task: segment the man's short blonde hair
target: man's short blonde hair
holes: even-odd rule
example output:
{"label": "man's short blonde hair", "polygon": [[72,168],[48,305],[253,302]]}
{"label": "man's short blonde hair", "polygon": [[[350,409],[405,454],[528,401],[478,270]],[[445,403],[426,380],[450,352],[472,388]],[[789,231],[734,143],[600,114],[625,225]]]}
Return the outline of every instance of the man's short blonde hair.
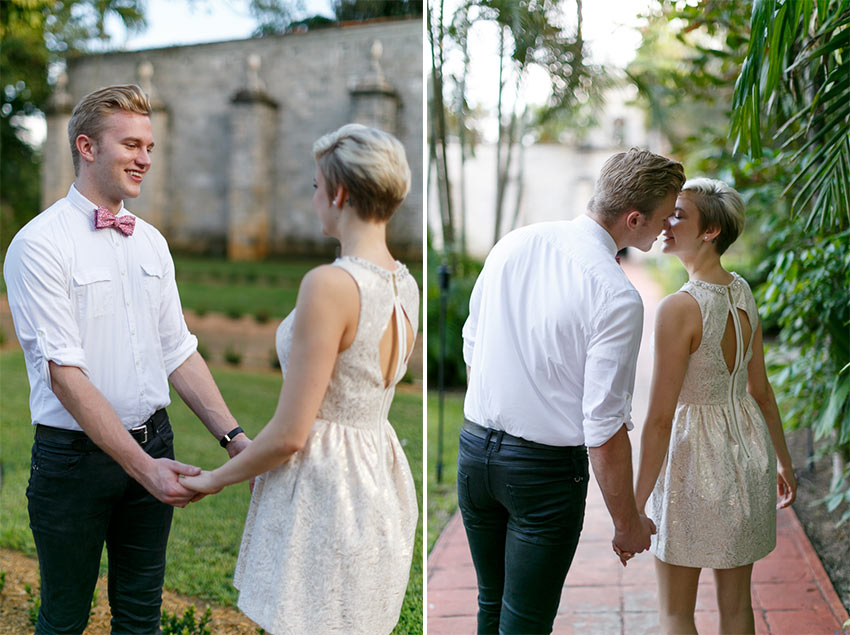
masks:
{"label": "man's short blonde hair", "polygon": [[693,202],[700,214],[700,232],[704,232],[709,229],[719,229],[720,232],[713,242],[718,254],[723,254],[742,232],[745,224],[745,206],[743,200],[738,192],[723,181],[702,177],[687,180],[683,187],[681,195],[686,196]]}
{"label": "man's short blonde hair", "polygon": [[631,210],[636,210],[648,216],[671,194],[679,192],[685,180],[684,170],[682,164],[669,158],[636,148],[632,148],[628,151],[619,153],[609,158],[603,166],[596,184],[593,195],[588,205],[590,211],[607,221],[616,221],[622,214]]}
{"label": "man's short blonde hair", "polygon": [[386,132],[358,124],[348,124],[314,142],[313,153],[319,168],[325,180],[328,197],[332,199],[341,185],[348,191],[350,203],[362,220],[387,221],[398,208],[410,190],[411,175],[404,148],[398,139]]}
{"label": "man's short blonde hair", "polygon": [[115,85],[96,90],[85,96],[73,109],[68,126],[68,132],[74,166],[75,174],[79,174],[80,156],[76,146],[76,140],[79,135],[85,135],[95,140],[99,140],[99,136],[105,127],[105,120],[108,115],[118,111],[125,111],[150,116],[151,108],[147,95],[137,85]]}

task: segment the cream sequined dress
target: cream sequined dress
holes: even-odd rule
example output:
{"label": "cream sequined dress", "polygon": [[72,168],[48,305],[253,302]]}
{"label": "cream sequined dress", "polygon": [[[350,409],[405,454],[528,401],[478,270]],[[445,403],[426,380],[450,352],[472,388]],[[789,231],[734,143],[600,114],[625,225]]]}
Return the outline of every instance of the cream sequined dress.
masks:
{"label": "cream sequined dress", "polygon": [[[359,287],[361,307],[357,330],[352,345],[339,355],[324,399],[304,447],[284,464],[256,479],[233,582],[240,591],[238,607],[266,631],[276,634],[364,633],[374,635],[390,633],[397,623],[408,580],[418,511],[415,489],[408,462],[387,417],[396,384],[404,375],[407,360],[405,314],[415,334],[418,326],[419,292],[415,281],[401,262],[392,273],[360,258],[343,257],[333,263],[349,272]],[[400,352],[392,383],[386,389],[379,358],[379,339],[395,318]],[[284,377],[287,371],[294,319],[294,310],[278,327],[276,343]]]}
{"label": "cream sequined dress", "polygon": [[[758,405],[746,390],[748,374],[747,366],[752,356],[752,336],[744,343],[738,308],[745,312],[754,333],[760,322],[751,289],[739,275],[733,274],[734,280],[726,286],[691,280],[681,288],[696,300],[702,313],[702,338],[699,348],[691,355],[675,413],[667,457],[648,503],[648,513],[658,527],[657,535],[653,536],[651,550],[661,561],[680,566],[714,568],[733,568],[754,562],[774,550],[776,539],[776,459],[768,429]],[[731,373],[724,359],[720,343],[731,312],[736,342],[736,359]]]}

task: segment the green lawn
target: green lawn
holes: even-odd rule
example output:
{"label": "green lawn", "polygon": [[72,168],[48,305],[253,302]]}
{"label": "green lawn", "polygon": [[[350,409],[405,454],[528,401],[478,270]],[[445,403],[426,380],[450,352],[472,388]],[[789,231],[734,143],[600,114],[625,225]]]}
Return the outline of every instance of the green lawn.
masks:
{"label": "green lawn", "polygon": [[459,435],[463,420],[463,405],[464,393],[458,392],[446,393],[444,407],[443,454],[442,482],[438,484],[436,478],[436,466],[438,458],[438,440],[439,398],[437,392],[431,390],[428,394],[428,417],[427,426],[428,448],[428,508],[427,512],[428,522],[428,553],[432,549],[436,540],[457,508],[457,493],[456,486],[457,458]]}
{"label": "green lawn", "polygon": [[[175,258],[175,272],[183,307],[198,312],[217,312],[236,316],[249,315],[279,318],[287,315],[294,306],[300,281],[306,272],[317,266],[331,262],[333,258],[308,258],[254,262],[230,262],[220,259],[182,256]],[[406,263],[421,289],[422,281],[422,268],[421,263]]]}
{"label": "green lawn", "polygon": [[[228,605],[235,604],[236,594],[231,583],[250,495],[246,484],[227,487],[222,492],[175,512],[168,550],[168,563],[165,586],[177,592]],[[25,493],[29,470],[32,429],[29,424],[28,387],[22,352],[10,352],[0,355],[0,457],[3,471],[3,487],[0,493],[0,545],[34,555],[34,546],[28,524]],[[422,395],[399,392],[396,396],[390,418],[404,447],[410,463],[420,500],[420,516],[410,580],[397,633],[422,633],[422,599],[421,478],[423,457],[421,440],[422,410]],[[272,373],[253,373],[224,368],[213,368],[213,374],[229,407],[251,437],[262,427],[274,410],[280,387],[280,377]],[[218,466],[227,456],[178,397],[173,394],[169,414],[175,433],[176,458],[207,468]]]}

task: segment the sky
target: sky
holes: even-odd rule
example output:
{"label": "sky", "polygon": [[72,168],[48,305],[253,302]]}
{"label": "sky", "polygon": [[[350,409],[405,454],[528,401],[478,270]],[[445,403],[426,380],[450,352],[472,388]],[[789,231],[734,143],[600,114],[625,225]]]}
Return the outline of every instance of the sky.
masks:
{"label": "sky", "polygon": [[[248,9],[248,0],[152,0],[146,0],[147,29],[137,34],[128,34],[117,18],[108,22],[106,26],[108,32],[115,38],[114,43],[124,50],[129,51],[185,44],[192,44],[248,38],[257,26]],[[318,14],[332,16],[330,0],[302,0],[306,16]]]}
{"label": "sky", "polygon": [[[653,0],[585,0],[582,7],[582,36],[589,50],[591,61],[608,67],[625,68],[634,57],[641,40],[638,29],[645,21],[638,16],[654,4]],[[494,78],[498,77],[499,68],[498,55],[498,31],[493,24],[486,24],[473,31],[470,40],[470,53],[471,65],[467,79],[467,93],[471,108],[479,107],[486,111],[494,112],[498,99],[498,83]],[[522,89],[521,103],[541,105],[546,102],[552,88],[544,70],[531,66]],[[563,23],[570,32],[575,26],[576,0],[562,0]],[[457,54],[447,60],[447,71],[459,74],[461,56]],[[461,4],[460,0],[445,0],[445,15],[447,23],[453,9]],[[494,137],[495,119],[492,126],[485,127],[484,134],[486,138]]]}
{"label": "sky", "polygon": [[[248,0],[146,0],[147,29],[139,33],[128,33],[117,18],[108,20],[105,28],[112,37],[109,48],[130,51],[178,45],[192,44],[248,38],[257,26],[248,9]],[[651,4],[652,0],[586,0],[583,4],[583,37],[589,46],[593,62],[623,68],[630,62],[640,41],[640,35],[636,28],[642,23],[637,15]],[[467,80],[468,94],[473,105],[494,112],[497,99],[496,83],[492,79],[498,75],[498,42],[496,29],[484,27],[476,31],[470,47],[475,66]],[[523,99],[529,103],[541,104],[546,101],[550,87],[544,71],[532,69],[523,88]],[[318,14],[332,16],[331,0],[300,0],[305,16]],[[47,132],[43,118],[28,123],[32,133],[31,140],[38,144]],[[563,0],[565,24],[574,24],[575,0]],[[459,0],[445,0],[446,14],[459,4]]]}

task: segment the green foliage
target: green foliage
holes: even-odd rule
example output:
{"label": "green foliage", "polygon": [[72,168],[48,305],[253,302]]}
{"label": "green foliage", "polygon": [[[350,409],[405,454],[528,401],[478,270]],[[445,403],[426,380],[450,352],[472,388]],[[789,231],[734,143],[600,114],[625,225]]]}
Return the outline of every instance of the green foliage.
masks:
{"label": "green foliage", "polygon": [[[224,605],[234,605],[237,600],[232,578],[250,498],[247,484],[238,484],[175,512],[168,547],[165,587],[176,592]],[[28,524],[26,490],[29,474],[32,430],[29,425],[28,388],[23,352],[0,352],[0,411],[4,425],[0,426],[0,461],[4,469],[3,495],[0,499],[0,546],[35,555],[35,549]],[[274,411],[280,392],[280,373],[248,372],[225,367],[211,368],[215,380],[231,411],[250,437],[255,437]],[[173,390],[168,411],[175,437],[175,454],[178,460],[211,469],[223,463],[227,455]],[[421,507],[423,453],[422,422],[423,403],[421,393],[398,389],[389,416],[409,462]],[[420,509],[411,574],[402,610],[403,625],[398,632],[422,633],[422,513]]]}
{"label": "green foliage", "polygon": [[[446,314],[445,327],[446,349],[444,375],[446,387],[466,385],[466,372],[462,352],[462,328],[469,311],[469,299],[476,279],[482,267],[481,263],[468,258],[458,258],[450,272],[449,287],[446,299]],[[428,277],[427,300],[428,322],[427,360],[428,380],[430,386],[437,388],[441,348],[441,310],[442,299],[439,283],[438,269],[442,260],[437,252],[428,250]]]}
{"label": "green foliage", "polygon": [[142,0],[4,0],[0,14],[0,68],[3,74],[4,89],[0,95],[0,146],[3,152],[3,160],[0,164],[0,181],[5,185],[0,192],[0,249],[4,250],[17,230],[40,211],[40,185],[39,172],[41,159],[38,152],[24,140],[22,116],[36,115],[45,110],[51,89],[48,83],[48,66],[63,61],[67,56],[88,51],[94,42],[104,43],[107,39],[104,28],[105,19],[112,17],[119,19],[130,31],[139,30],[145,26]]}
{"label": "green foliage", "polygon": [[161,617],[162,635],[211,635],[211,630],[209,624],[212,618],[211,609],[208,607],[202,616],[196,621],[195,614],[195,607],[193,603],[186,610],[182,618],[178,618],[176,614],[169,613],[167,610],[163,610]]}
{"label": "green foliage", "polygon": [[6,574],[5,570],[0,570],[0,593],[2,593],[5,587]]}
{"label": "green foliage", "polygon": [[850,214],[850,103],[847,99],[850,79],[850,0],[813,1],[789,0],[761,0],[753,4],[750,44],[735,87],[731,133],[735,140],[735,146],[757,158],[762,154],[763,118],[779,128],[770,141],[782,141],[782,147],[790,152],[788,160],[796,165],[794,177],[787,185],[784,192],[793,194],[792,211],[797,214],[809,212],[804,228],[817,227],[834,230],[847,225]]}
{"label": "green foliage", "polygon": [[[850,359],[850,328],[848,243],[850,172],[850,108],[847,103],[850,74],[847,45],[850,34],[850,0],[760,0],[731,3],[706,0],[691,4],[661,0],[644,36],[642,48],[629,71],[653,124],[667,135],[690,176],[707,175],[724,180],[740,192],[748,209],[747,230],[724,259],[749,280],[759,297],[765,334],[780,341],[768,351],[773,383],[788,426],[812,428],[824,452],[837,450],[850,460],[850,371],[844,370]],[[847,490],[846,479],[829,499],[840,504]]]}
{"label": "green foliage", "polygon": [[850,373],[845,369],[850,360],[850,305],[847,301],[847,291],[850,287],[850,252],[847,248],[848,232],[823,240],[794,240],[794,226],[772,233],[772,242],[795,247],[777,252],[766,284],[760,290],[761,307],[767,319],[774,319],[780,329],[780,340],[787,350],[793,350],[796,354],[774,378],[776,386],[791,397],[786,410],[786,419],[793,427],[813,427],[817,438],[826,438],[834,429],[839,445],[850,448],[850,401],[847,397]]}
{"label": "green foliage", "polygon": [[240,363],[242,358],[242,354],[237,351],[231,344],[226,350],[224,356],[226,363],[237,367]]}
{"label": "green foliage", "polygon": [[259,25],[255,31],[253,36],[264,36],[318,29],[335,25],[341,22],[360,21],[378,18],[401,18],[411,16],[421,16],[423,12],[423,0],[331,0],[330,7],[335,17],[331,18],[322,15],[304,16],[306,8],[302,0],[249,0],[249,10]]}
{"label": "green foliage", "polygon": [[[428,482],[428,526],[427,547],[430,554],[436,541],[457,508],[457,457],[460,431],[463,423],[463,413],[464,393],[459,391],[447,393],[444,398],[444,427],[442,437],[442,457],[439,457],[439,397],[437,391],[430,390],[427,397],[428,403],[427,428],[428,458],[427,474]],[[441,483],[436,482],[437,460],[442,460]]]}
{"label": "green foliage", "polygon": [[40,596],[34,592],[29,584],[25,584],[24,590],[27,597],[28,611],[29,620],[32,626],[35,627],[37,622],[40,609]]}

